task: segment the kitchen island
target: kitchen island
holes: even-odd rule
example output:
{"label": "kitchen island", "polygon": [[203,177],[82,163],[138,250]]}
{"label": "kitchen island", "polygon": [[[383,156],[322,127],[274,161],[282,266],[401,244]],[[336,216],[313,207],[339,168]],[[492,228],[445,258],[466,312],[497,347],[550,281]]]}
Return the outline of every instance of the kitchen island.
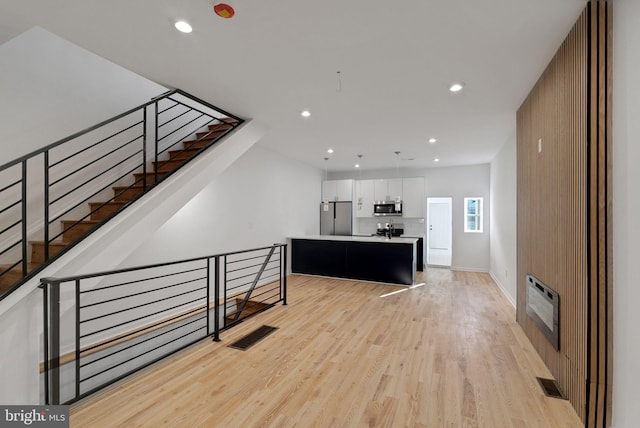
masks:
{"label": "kitchen island", "polygon": [[291,242],[291,267],[292,273],[297,273],[354,279],[408,285],[413,285],[415,279],[416,263],[416,238],[398,238],[394,237],[390,239],[382,237],[308,235],[288,238]]}

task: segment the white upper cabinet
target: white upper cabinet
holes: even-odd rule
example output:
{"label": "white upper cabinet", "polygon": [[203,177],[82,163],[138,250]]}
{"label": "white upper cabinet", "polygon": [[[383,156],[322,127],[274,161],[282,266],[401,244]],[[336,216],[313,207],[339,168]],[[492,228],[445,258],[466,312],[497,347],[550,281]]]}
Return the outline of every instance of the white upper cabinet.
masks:
{"label": "white upper cabinet", "polygon": [[426,202],[425,191],[425,184],[424,177],[416,177],[414,178],[407,178],[403,179],[403,217],[424,218],[425,214],[425,206]]}
{"label": "white upper cabinet", "polygon": [[391,179],[387,180],[388,184],[388,198],[385,200],[403,200],[404,196],[403,195],[403,179],[399,178]]}
{"label": "white upper cabinet", "polygon": [[354,208],[356,217],[360,218],[365,217],[373,217],[373,205],[375,200],[374,193],[374,180],[360,180],[356,181],[355,206]]}
{"label": "white upper cabinet", "polygon": [[373,217],[373,206],[375,201],[389,201],[402,200],[403,204],[403,217],[412,218],[425,218],[425,182],[424,177],[414,177],[416,178],[392,179],[381,179],[359,180],[355,182],[355,186],[354,213],[357,218]]}
{"label": "white upper cabinet", "polygon": [[402,194],[403,188],[402,183],[403,179],[397,178],[399,179],[378,179],[374,180],[374,197],[375,201],[389,201],[402,200]]}
{"label": "white upper cabinet", "polygon": [[323,181],[322,186],[322,201],[353,201],[353,188],[354,180],[348,179],[343,180],[333,180]]}

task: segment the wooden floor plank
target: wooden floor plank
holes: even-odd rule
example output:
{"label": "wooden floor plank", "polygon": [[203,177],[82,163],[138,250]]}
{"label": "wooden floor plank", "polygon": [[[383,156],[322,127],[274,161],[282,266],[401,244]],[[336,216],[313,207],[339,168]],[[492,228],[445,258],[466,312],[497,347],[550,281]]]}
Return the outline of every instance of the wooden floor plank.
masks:
{"label": "wooden floor plank", "polygon": [[[567,401],[545,397],[537,384],[535,376],[551,377],[548,371],[516,323],[514,309],[487,274],[451,271],[431,268],[417,276],[425,285],[410,289],[381,284],[293,275],[289,277],[288,306],[275,306],[222,334],[220,343],[204,341],[71,407],[71,427],[156,427],[160,426],[245,427],[346,427],[365,426],[388,427],[581,427],[581,422]],[[246,351],[235,350],[226,346],[264,323],[279,329]],[[379,296],[402,290],[386,297]]]}

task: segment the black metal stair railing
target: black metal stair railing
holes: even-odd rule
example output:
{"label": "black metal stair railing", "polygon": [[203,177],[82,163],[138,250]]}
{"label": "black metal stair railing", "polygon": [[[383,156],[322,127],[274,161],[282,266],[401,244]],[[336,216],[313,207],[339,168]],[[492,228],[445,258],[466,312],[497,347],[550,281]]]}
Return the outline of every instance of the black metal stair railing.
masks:
{"label": "black metal stair railing", "polygon": [[[42,278],[40,287],[43,291],[43,349],[42,372],[46,404],[70,404],[89,395],[197,342],[209,337],[218,342],[220,332],[279,303],[287,305],[287,244],[274,244],[270,246],[179,261],[62,278]],[[238,307],[243,300],[246,306]],[[251,294],[251,300],[245,300]]]}
{"label": "black metal stair railing", "polygon": [[180,90],[172,90],[155,98],[144,104],[19,158],[0,167],[0,300],[18,287],[122,209],[151,189],[161,181],[243,123],[242,119]]}

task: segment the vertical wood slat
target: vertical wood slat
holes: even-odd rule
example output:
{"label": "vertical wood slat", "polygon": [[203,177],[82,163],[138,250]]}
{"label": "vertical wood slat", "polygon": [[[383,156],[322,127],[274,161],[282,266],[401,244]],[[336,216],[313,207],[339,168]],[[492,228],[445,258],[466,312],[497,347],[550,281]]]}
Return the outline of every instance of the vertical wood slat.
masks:
{"label": "vertical wood slat", "polygon": [[[606,175],[610,173],[611,73],[611,6],[604,1],[591,1],[519,110],[517,116],[518,198],[518,270],[517,319],[576,410],[587,426],[606,426],[610,421],[611,395],[611,319],[610,242],[610,182]],[[526,291],[524,278],[529,272],[560,293],[560,350],[556,352],[526,313]],[[543,153],[537,153],[538,138],[542,138]]]}

